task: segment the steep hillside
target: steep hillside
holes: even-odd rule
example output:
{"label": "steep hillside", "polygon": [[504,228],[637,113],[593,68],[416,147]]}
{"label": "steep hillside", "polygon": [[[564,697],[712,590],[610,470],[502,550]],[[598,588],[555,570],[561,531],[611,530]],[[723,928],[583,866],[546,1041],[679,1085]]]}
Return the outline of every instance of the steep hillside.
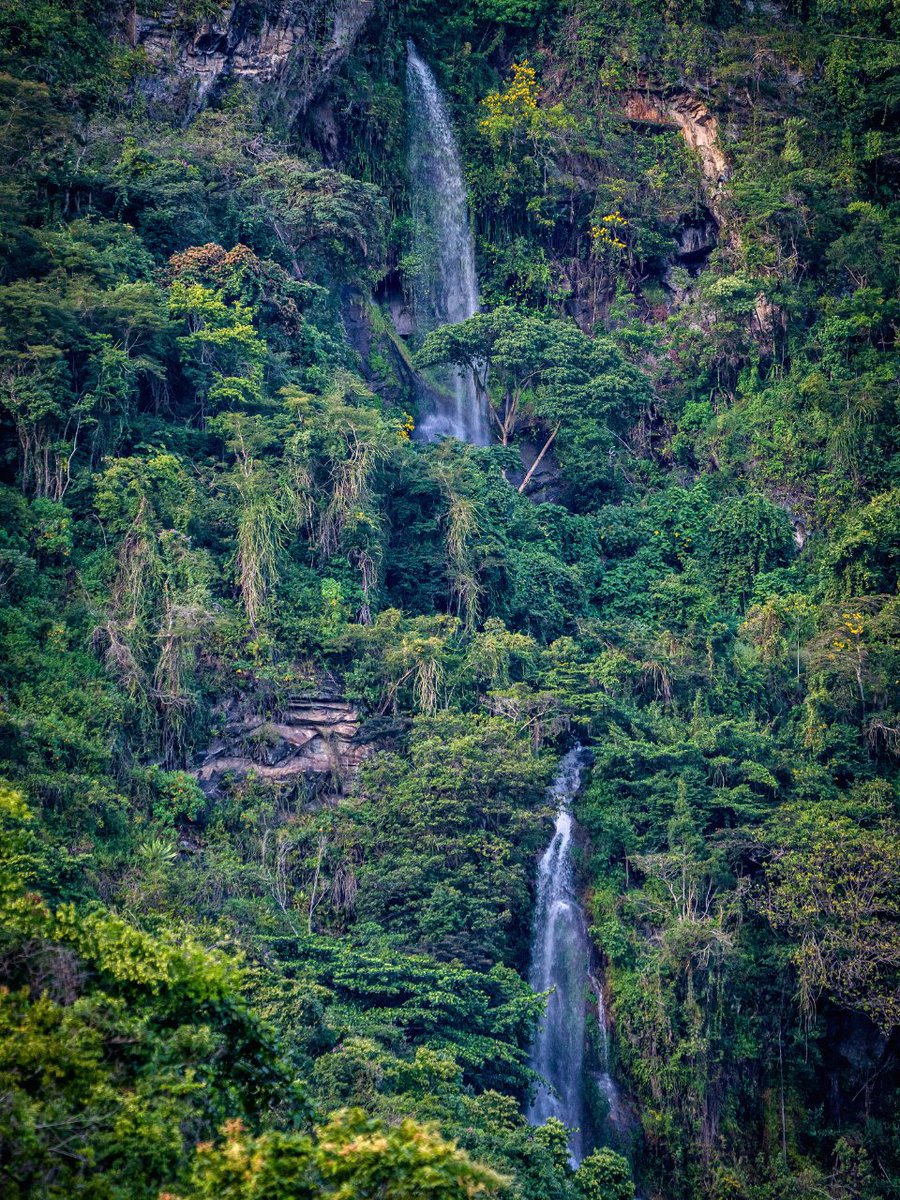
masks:
{"label": "steep hillside", "polygon": [[882,1200],[900,1197],[900,831],[900,464],[897,349],[900,17],[890,0],[729,4],[728,0],[274,0],[111,8],[92,0],[1,0],[0,7],[0,1166],[3,1196],[105,1200],[510,1196],[534,1200]]}

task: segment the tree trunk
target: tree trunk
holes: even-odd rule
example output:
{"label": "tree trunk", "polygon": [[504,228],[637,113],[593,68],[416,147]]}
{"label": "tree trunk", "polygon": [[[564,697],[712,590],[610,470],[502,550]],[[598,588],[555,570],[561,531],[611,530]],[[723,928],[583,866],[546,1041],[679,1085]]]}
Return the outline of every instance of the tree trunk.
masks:
{"label": "tree trunk", "polygon": [[555,438],[561,426],[561,422],[558,422],[556,426],[528,471],[518,489],[518,493],[522,494],[540,464]]}

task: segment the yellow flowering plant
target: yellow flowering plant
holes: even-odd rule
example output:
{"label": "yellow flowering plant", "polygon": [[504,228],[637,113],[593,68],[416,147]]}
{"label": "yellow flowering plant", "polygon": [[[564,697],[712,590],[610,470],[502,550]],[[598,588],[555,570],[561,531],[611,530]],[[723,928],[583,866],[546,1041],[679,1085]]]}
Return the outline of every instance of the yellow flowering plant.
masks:
{"label": "yellow flowering plant", "polygon": [[625,239],[628,222],[617,209],[616,211],[597,218],[592,219],[590,226],[592,245],[594,252],[601,256],[619,257],[627,248],[627,243]]}

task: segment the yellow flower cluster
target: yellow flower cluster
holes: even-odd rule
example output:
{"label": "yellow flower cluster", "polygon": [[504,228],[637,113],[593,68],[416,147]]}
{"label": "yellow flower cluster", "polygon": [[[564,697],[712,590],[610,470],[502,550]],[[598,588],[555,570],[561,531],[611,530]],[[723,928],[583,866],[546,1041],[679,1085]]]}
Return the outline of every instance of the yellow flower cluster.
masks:
{"label": "yellow flower cluster", "polygon": [[[856,612],[852,613],[842,613],[844,627],[853,637],[858,638],[862,635],[864,629],[862,613]],[[840,652],[854,648],[853,642],[837,636],[832,638],[832,645],[835,651]],[[829,653],[828,658],[833,661],[835,657],[835,653]]]}
{"label": "yellow flower cluster", "polygon": [[502,92],[493,92],[487,95],[483,102],[488,111],[489,116],[481,122],[482,128],[489,129],[493,121],[503,117],[522,112],[530,113],[537,110],[538,88],[536,71],[527,60],[512,64],[513,77],[507,89]]}
{"label": "yellow flower cluster", "polygon": [[844,624],[850,633],[857,636],[861,635],[863,631],[862,617],[862,613],[843,613]]}
{"label": "yellow flower cluster", "polygon": [[[689,535],[680,533],[679,531],[674,531],[673,535],[675,539],[679,539],[683,548],[688,549],[692,546],[693,540]],[[657,529],[653,531],[654,536],[659,536],[661,531]]]}
{"label": "yellow flower cluster", "polygon": [[619,235],[627,228],[628,222],[618,211],[604,216],[600,221],[591,225],[591,234],[595,247],[602,246],[608,246],[617,249],[627,249],[626,244]]}
{"label": "yellow flower cluster", "polygon": [[409,440],[415,426],[413,417],[409,414],[404,414],[404,419],[399,431],[399,436],[401,440]]}

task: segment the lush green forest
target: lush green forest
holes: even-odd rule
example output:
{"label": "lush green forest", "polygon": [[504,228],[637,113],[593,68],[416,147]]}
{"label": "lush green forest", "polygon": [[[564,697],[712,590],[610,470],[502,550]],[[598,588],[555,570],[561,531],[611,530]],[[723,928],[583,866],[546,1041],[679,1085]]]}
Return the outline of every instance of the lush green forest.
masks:
{"label": "lush green forest", "polygon": [[[900,306],[900,13],[895,0],[374,0],[184,0],[139,11],[94,0],[0,0],[0,1195],[75,1200],[509,1197],[524,1200],[884,1200],[900,1198],[900,423],[896,337]],[[613,1070],[633,1114],[631,1133],[571,1166],[562,1124],[529,1125],[529,1048],[545,1002],[526,983],[537,861],[554,828],[547,788],[562,753],[578,740],[593,759],[576,806],[578,884],[611,1023]],[[471,205],[482,312],[424,335],[402,325],[418,264],[411,235],[406,42],[412,38],[448,97]],[[422,377],[448,363],[475,366],[494,413],[492,445],[417,441]],[[593,1084],[585,1071],[594,1129],[603,1128],[604,1096]]]}

